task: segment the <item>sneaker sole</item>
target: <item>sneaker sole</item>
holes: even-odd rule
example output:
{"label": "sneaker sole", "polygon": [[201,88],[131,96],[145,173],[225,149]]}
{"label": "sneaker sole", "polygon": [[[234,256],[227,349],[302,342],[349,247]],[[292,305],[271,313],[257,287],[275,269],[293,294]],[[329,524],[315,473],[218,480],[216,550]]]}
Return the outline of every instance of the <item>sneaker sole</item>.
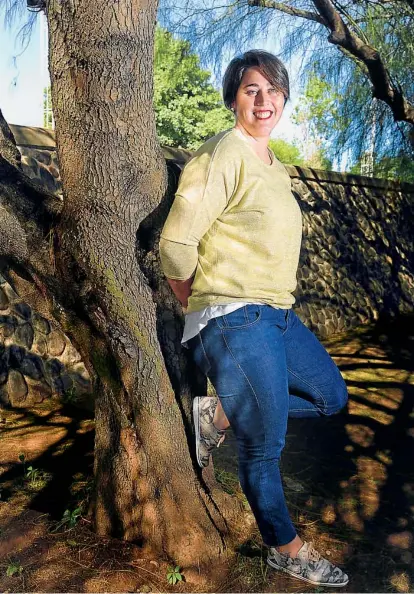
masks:
{"label": "sneaker sole", "polygon": [[318,582],[305,578],[298,574],[281,567],[271,561],[271,560],[267,559],[268,565],[275,569],[286,573],[291,576],[311,584],[315,586],[326,587],[333,587],[337,588],[344,587],[349,584],[349,577],[346,582],[340,583],[334,584],[336,583],[328,583]]}
{"label": "sneaker sole", "polygon": [[207,466],[202,465],[200,461],[199,443],[200,441],[200,420],[198,403],[198,397],[195,397],[193,401],[193,419],[195,430],[196,451],[196,455],[198,464],[201,468],[205,468]]}

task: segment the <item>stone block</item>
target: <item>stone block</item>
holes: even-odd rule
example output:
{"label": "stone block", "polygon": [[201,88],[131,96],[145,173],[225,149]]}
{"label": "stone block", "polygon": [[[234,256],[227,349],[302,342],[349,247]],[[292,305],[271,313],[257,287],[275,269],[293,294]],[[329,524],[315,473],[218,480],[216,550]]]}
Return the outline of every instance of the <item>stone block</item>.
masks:
{"label": "stone block", "polygon": [[46,355],[47,351],[47,339],[42,334],[38,333],[36,333],[34,337],[33,343],[31,348],[32,352],[42,357]]}
{"label": "stone block", "polygon": [[16,292],[13,288],[10,283],[7,282],[5,282],[1,289],[5,292],[7,297],[10,302],[11,303],[20,297],[18,295]]}
{"label": "stone block", "polygon": [[75,384],[84,391],[91,391],[92,387],[91,386],[91,382],[89,374],[84,364],[80,362],[71,367],[68,371],[70,374]]}
{"label": "stone block", "polygon": [[32,312],[30,306],[27,304],[23,302],[17,302],[19,303],[14,303],[12,308],[13,312],[14,313],[19,317],[27,321],[30,321],[32,316]]}
{"label": "stone block", "polygon": [[28,389],[27,385],[23,376],[19,371],[15,369],[11,369],[9,372],[8,379],[6,385],[6,387],[11,407],[22,407],[26,406],[26,397],[28,393]]}
{"label": "stone block", "polygon": [[6,341],[4,340],[13,335],[17,324],[15,320],[12,316],[8,316],[0,315],[0,341]]}
{"label": "stone block", "polygon": [[20,366],[20,370],[24,375],[29,377],[34,380],[39,380],[43,378],[45,374],[44,368],[44,364],[43,360],[39,357],[31,353],[28,353],[23,360]]}
{"label": "stone block", "polygon": [[1,287],[0,289],[0,310],[3,311],[8,309],[9,307],[9,300],[5,292]]}
{"label": "stone block", "polygon": [[39,381],[31,379],[32,378],[25,378],[28,389],[28,394],[26,400],[28,404],[36,404],[41,402],[52,397],[52,391],[49,385],[44,381]]}
{"label": "stone block", "polygon": [[0,385],[5,383],[7,379],[8,375],[9,367],[9,348],[5,348],[4,346],[0,344]]}
{"label": "stone block", "polygon": [[35,331],[38,331],[45,335],[48,335],[51,331],[51,326],[49,321],[45,318],[37,313],[33,313],[32,319],[32,323]]}
{"label": "stone block", "polygon": [[63,391],[63,393],[66,393],[70,391],[73,387],[73,380],[70,374],[66,373],[64,373],[60,376],[60,380]]}
{"label": "stone block", "polygon": [[48,336],[47,340],[48,346],[48,354],[54,357],[59,357],[64,351],[66,347],[66,342],[65,337],[62,332],[55,329],[53,329]]}
{"label": "stone block", "polygon": [[20,325],[16,328],[14,336],[15,343],[29,350],[32,348],[33,341],[34,335],[33,329],[30,323],[27,323]]}
{"label": "stone block", "polygon": [[0,385],[0,407],[5,406],[9,406],[10,402],[6,384],[2,384],[4,385]]}
{"label": "stone block", "polygon": [[66,347],[63,352],[59,357],[59,360],[66,366],[71,366],[81,361],[81,355],[70,342],[66,343]]}
{"label": "stone block", "polygon": [[26,355],[26,349],[14,344],[9,347],[9,363],[11,368],[15,369],[19,369],[23,360]]}
{"label": "stone block", "polygon": [[45,371],[47,376],[52,379],[53,378],[60,375],[64,369],[64,365],[57,359],[47,359],[45,362]]}

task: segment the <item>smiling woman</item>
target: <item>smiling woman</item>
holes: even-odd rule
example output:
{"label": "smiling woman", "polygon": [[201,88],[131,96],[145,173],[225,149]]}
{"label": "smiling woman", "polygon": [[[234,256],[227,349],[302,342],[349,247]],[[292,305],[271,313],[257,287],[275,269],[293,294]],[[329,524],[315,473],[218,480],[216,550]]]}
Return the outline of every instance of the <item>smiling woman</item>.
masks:
{"label": "smiling woman", "polygon": [[226,72],[223,82],[223,96],[225,104],[236,115],[236,123],[235,127],[241,130],[254,146],[257,153],[266,163],[269,159],[267,147],[271,132],[278,123],[281,117],[286,103],[289,97],[289,79],[287,71],[283,64],[277,57],[265,52],[254,51],[245,53],[242,58],[238,57],[232,60]]}
{"label": "smiling woman", "polygon": [[231,424],[238,443],[240,483],[253,511],[265,544],[269,547],[268,564],[314,585],[344,587],[348,582],[347,575],[318,554],[312,545],[301,540],[292,524],[285,501],[279,467],[279,459],[284,446],[288,417],[313,417],[328,416],[340,410],[347,402],[347,390],[338,368],[318,340],[292,311],[302,233],[301,211],[292,193],[289,175],[268,147],[271,132],[279,121],[289,94],[288,73],[278,57],[263,51],[254,50],[232,60],[224,77],[224,102],[235,115],[235,127],[204,142],[183,170],[175,199],[161,234],[160,251],[163,270],[174,293],[186,310],[183,344],[189,348],[194,361],[208,377],[219,398],[203,397],[194,399],[193,407],[198,463],[203,467],[208,465],[211,452],[225,439],[225,429]]}

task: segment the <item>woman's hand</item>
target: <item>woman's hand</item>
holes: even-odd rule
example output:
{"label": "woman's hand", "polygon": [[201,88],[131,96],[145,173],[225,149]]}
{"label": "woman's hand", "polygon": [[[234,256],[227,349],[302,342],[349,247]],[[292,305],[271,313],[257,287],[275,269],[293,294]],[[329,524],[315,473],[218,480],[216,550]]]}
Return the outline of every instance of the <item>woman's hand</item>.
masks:
{"label": "woman's hand", "polygon": [[193,276],[186,280],[175,280],[167,278],[167,280],[172,290],[179,301],[184,308],[187,308],[188,304],[188,298],[191,294],[191,286],[194,278],[194,274]]}

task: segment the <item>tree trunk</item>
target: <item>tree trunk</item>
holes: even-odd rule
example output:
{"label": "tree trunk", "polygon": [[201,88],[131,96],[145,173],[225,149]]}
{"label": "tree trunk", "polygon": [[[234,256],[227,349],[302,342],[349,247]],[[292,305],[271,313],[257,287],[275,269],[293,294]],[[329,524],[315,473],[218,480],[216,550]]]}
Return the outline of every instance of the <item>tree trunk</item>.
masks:
{"label": "tree trunk", "polygon": [[64,195],[64,209],[57,228],[57,249],[58,275],[66,287],[75,312],[65,329],[74,339],[96,381],[96,422],[95,467],[96,491],[94,514],[97,533],[137,541],[154,554],[166,556],[185,567],[202,566],[222,554],[229,531],[226,520],[234,506],[214,485],[211,476],[203,477],[196,467],[189,420],[190,389],[177,326],[182,324],[180,312],[159,272],[157,243],[159,230],[168,210],[166,168],[156,136],[152,102],[153,41],[156,18],[156,1],[122,0],[118,3],[81,0],[48,1],[47,12],[49,31],[50,66],[57,144]]}

